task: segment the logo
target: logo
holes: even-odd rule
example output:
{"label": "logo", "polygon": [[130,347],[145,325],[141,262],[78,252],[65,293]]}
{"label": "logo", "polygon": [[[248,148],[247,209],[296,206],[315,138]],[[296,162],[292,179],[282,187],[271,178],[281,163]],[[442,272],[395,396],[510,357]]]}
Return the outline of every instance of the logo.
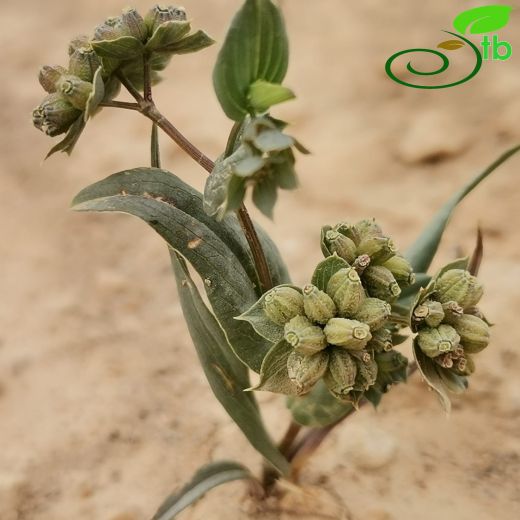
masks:
{"label": "logo", "polygon": [[[453,26],[457,32],[443,31],[455,38],[446,40],[438,44],[436,48],[446,51],[453,51],[464,48],[471,49],[475,64],[473,70],[463,79],[446,84],[436,85],[423,85],[411,83],[397,77],[392,70],[392,66],[395,60],[404,55],[412,53],[426,53],[440,58],[442,63],[438,68],[432,71],[420,71],[413,67],[410,61],[405,66],[412,75],[425,77],[440,74],[448,69],[450,62],[448,56],[439,50],[423,48],[416,48],[400,51],[392,55],[386,62],[385,71],[392,80],[407,87],[423,89],[439,89],[457,86],[470,80],[480,71],[484,60],[506,61],[512,57],[512,47],[509,42],[500,40],[497,34],[488,35],[501,29],[507,25],[512,7],[504,5],[488,5],[467,10],[456,16],[453,22]],[[469,39],[465,34],[478,35],[484,35],[480,42],[480,47]]]}

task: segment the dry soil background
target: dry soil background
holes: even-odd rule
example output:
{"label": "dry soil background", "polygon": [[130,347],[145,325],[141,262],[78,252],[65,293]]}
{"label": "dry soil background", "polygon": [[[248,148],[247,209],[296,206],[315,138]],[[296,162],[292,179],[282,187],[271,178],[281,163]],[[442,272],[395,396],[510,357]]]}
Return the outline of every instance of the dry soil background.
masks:
{"label": "dry soil background", "polygon": [[[106,109],[90,123],[72,158],[60,156],[41,163],[51,141],[31,127],[30,112],[43,95],[35,78],[41,63],[64,63],[69,36],[89,31],[107,15],[115,14],[125,5],[115,0],[20,2],[0,0],[0,22],[2,124],[0,144],[0,260],[2,284],[0,310],[0,520],[147,520],[164,496],[187,479],[204,461],[237,457],[258,469],[260,460],[219,407],[206,385],[184,325],[163,243],[141,223],[126,216],[74,214],[68,210],[69,201],[83,186],[124,168],[147,164],[149,124],[137,114]],[[400,87],[385,77],[383,63],[395,51],[416,46],[434,46],[457,12],[480,2],[417,2],[409,0],[322,1],[284,0],[293,60],[287,81],[300,97],[275,113],[292,121],[291,129],[314,153],[299,160],[301,190],[281,196],[274,225],[259,218],[277,240],[297,283],[305,283],[319,257],[318,237],[321,224],[374,215],[404,249],[450,193],[520,138],[519,12],[500,34],[514,44],[513,59],[504,63],[487,63],[476,79],[456,89],[425,91]],[[518,156],[487,181],[461,206],[443,242],[437,264],[473,247],[477,221],[485,231],[486,255],[481,276],[487,287],[484,308],[495,323],[492,347],[481,355],[470,393],[457,400],[449,421],[418,377],[387,395],[377,413],[366,407],[327,439],[305,475],[303,490],[290,490],[279,511],[257,513],[240,501],[244,491],[240,483],[221,488],[182,517],[187,519],[306,518],[345,518],[369,520],[513,520],[520,517],[520,353],[519,160]],[[221,151],[230,125],[219,109],[209,81],[217,47],[197,55],[178,58],[155,94],[161,107],[196,144],[213,157]],[[185,0],[194,22],[221,41],[231,16],[242,2]],[[163,138],[164,165],[201,189],[205,174]],[[275,436],[280,435],[288,418],[281,398],[261,396]],[[137,0],[134,5],[145,11],[151,4]]]}

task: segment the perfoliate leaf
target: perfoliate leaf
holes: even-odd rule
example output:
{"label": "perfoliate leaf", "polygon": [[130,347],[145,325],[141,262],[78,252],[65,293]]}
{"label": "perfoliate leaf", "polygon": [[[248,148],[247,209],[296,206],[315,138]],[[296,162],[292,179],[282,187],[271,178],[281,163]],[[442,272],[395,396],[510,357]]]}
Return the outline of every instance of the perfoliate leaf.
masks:
{"label": "perfoliate leaf", "polygon": [[520,146],[516,146],[502,155],[486,169],[460,190],[452,196],[449,200],[439,211],[423,231],[419,237],[406,253],[406,257],[410,262],[415,272],[424,273],[427,271],[437,250],[443,234],[453,212],[459,203],[476,187],[489,175],[508,159],[520,150]]}
{"label": "perfoliate leaf", "polygon": [[250,106],[257,112],[261,113],[266,111],[273,106],[295,98],[295,95],[292,90],[279,84],[269,82],[262,80],[258,80],[250,86],[248,96]]}
{"label": "perfoliate leaf", "polygon": [[287,70],[288,62],[288,42],[282,15],[278,8],[269,0],[246,0],[243,6],[234,18],[218,57],[213,74],[213,79],[215,91],[223,110],[230,119],[240,121],[247,115],[251,107],[248,97],[250,86],[258,80],[263,80],[270,83],[279,84],[283,81]]}
{"label": "perfoliate leaf", "polygon": [[451,40],[447,40],[440,43],[436,46],[439,48],[447,50],[456,50],[461,48],[465,46],[465,43],[461,40],[457,40],[453,39]]}
{"label": "perfoliate leaf", "polygon": [[180,55],[196,52],[214,44],[216,42],[209,35],[202,30],[199,30],[183,38],[179,41],[162,49],[161,52],[162,52]]}
{"label": "perfoliate leaf", "polygon": [[289,378],[287,365],[287,361],[290,354],[294,351],[293,347],[283,340],[273,346],[264,359],[260,373],[260,381],[252,390],[266,391],[288,395],[297,395],[298,391],[295,384]]}
{"label": "perfoliate leaf", "polygon": [[[234,319],[257,301],[260,291],[253,259],[236,217],[230,214],[220,224],[203,212],[201,195],[170,172],[153,168],[138,168],[113,175],[83,190],[74,200],[74,209],[81,211],[112,211],[125,212],[140,217],[161,235],[171,247],[180,252],[192,265],[205,282],[204,286],[214,313],[225,331],[229,341],[237,356],[253,370],[259,371],[263,359],[270,347],[269,343],[254,335],[249,325]],[[269,247],[270,265],[277,266],[274,275],[285,276],[281,260],[275,248]]]}
{"label": "perfoliate leaf", "polygon": [[189,483],[186,484],[183,488],[166,499],[151,520],[173,520],[182,511],[203,497],[209,491],[218,486],[232,481],[244,479],[247,480],[255,480],[248,469],[240,464],[235,462],[222,461],[212,463],[202,467],[197,471]]}
{"label": "perfoliate leaf", "polygon": [[[272,321],[267,315],[264,309],[264,304],[267,293],[262,295],[260,299],[252,306],[249,309],[235,319],[246,321],[253,327],[258,334],[273,343],[277,343],[282,340],[284,333],[284,327]],[[290,287],[301,293],[301,289],[295,286],[285,284],[281,287]]]}
{"label": "perfoliate leaf", "polygon": [[168,46],[176,43],[189,33],[191,29],[190,21],[170,20],[159,25],[152,36],[145,45],[147,51],[159,51]]}
{"label": "perfoliate leaf", "polygon": [[340,269],[349,267],[349,264],[335,253],[318,264],[312,277],[312,284],[322,291],[326,291],[327,286],[330,279]]}
{"label": "perfoliate leaf", "polygon": [[119,60],[124,61],[132,59],[142,55],[144,50],[144,46],[142,42],[136,38],[131,36],[123,36],[113,40],[91,41],[90,44],[99,57]]}
{"label": "perfoliate leaf", "polygon": [[333,396],[327,388],[321,379],[309,393],[303,396],[291,396],[287,398],[287,407],[291,411],[294,421],[304,426],[311,427],[325,427],[338,421],[344,417],[355,411],[354,407],[349,403],[341,401]]}
{"label": "perfoliate leaf", "polygon": [[84,129],[86,124],[82,114],[71,126],[68,131],[64,139],[51,148],[45,158],[46,159],[55,153],[61,151],[66,153],[69,155],[71,154],[76,144]]}
{"label": "perfoliate leaf", "polygon": [[175,251],[171,250],[171,259],[183,312],[201,364],[213,392],[226,411],[239,427],[254,447],[276,468],[283,474],[288,471],[288,463],[272,442],[263,425],[254,396],[244,390],[250,386],[247,370],[229,350],[226,336],[215,318],[205,305],[189,273],[186,263]]}
{"label": "perfoliate leaf", "polygon": [[470,9],[462,12],[454,19],[453,24],[456,30],[463,34],[468,32],[471,34],[480,34],[494,32],[506,26],[508,22],[512,7],[505,5],[488,5]]}

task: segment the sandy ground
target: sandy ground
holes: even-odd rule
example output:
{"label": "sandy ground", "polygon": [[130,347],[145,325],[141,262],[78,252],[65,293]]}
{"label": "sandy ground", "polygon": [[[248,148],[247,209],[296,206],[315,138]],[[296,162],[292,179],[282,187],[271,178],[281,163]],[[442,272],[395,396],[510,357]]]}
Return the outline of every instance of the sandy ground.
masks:
{"label": "sandy ground", "polygon": [[[51,141],[31,127],[29,113],[43,95],[35,78],[40,64],[64,62],[69,37],[90,30],[108,14],[116,14],[123,5],[113,0],[24,2],[2,0],[0,13],[3,78],[0,84],[3,112],[0,145],[0,237],[1,278],[0,329],[0,520],[147,520],[163,498],[209,459],[236,458],[258,469],[259,458],[217,404],[204,379],[184,325],[164,244],[140,222],[126,216],[75,214],[68,210],[69,201],[82,187],[119,170],[148,163],[148,123],[136,114],[106,109],[92,121],[72,158],[56,157],[41,164]],[[500,34],[514,44],[513,59],[504,63],[487,63],[477,78],[458,88],[425,92],[398,86],[385,77],[383,65],[390,53],[416,46],[435,46],[456,13],[479,2],[430,2],[366,0],[362,2],[284,0],[292,47],[292,63],[287,82],[300,97],[275,113],[291,121],[293,131],[314,153],[298,162],[302,189],[282,195],[274,224],[258,218],[276,238],[297,283],[305,283],[320,257],[318,238],[321,224],[374,215],[404,250],[449,194],[520,138],[519,12]],[[418,377],[391,391],[377,412],[366,408],[336,430],[323,445],[303,477],[303,489],[290,489],[278,512],[253,513],[240,483],[222,487],[182,517],[187,519],[320,518],[378,520],[513,520],[520,517],[520,395],[519,374],[520,240],[518,157],[503,167],[461,206],[442,244],[437,264],[472,248],[477,221],[483,226],[487,248],[481,276],[487,287],[483,308],[495,323],[492,347],[481,355],[470,393],[457,400],[448,420]],[[230,124],[221,113],[209,81],[217,47],[193,57],[180,57],[155,95],[162,110],[213,158],[222,150]],[[208,1],[186,0],[185,5],[200,26],[220,41],[239,0]],[[164,165],[201,189],[205,174],[164,138]],[[289,417],[280,398],[263,394],[261,399],[274,436],[280,436]],[[137,0],[135,6],[147,10],[148,2]]]}

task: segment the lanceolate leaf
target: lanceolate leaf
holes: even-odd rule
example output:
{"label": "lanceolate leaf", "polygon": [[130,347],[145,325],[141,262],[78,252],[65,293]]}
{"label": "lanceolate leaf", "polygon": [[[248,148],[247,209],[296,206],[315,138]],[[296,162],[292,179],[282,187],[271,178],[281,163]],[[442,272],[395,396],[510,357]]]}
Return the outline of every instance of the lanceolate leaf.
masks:
{"label": "lanceolate leaf", "polygon": [[69,129],[64,139],[59,142],[53,147],[51,149],[46,156],[46,159],[55,153],[61,151],[66,153],[70,156],[86,125],[83,115],[81,115],[72,125]]}
{"label": "lanceolate leaf", "polygon": [[243,6],[234,18],[218,57],[213,76],[214,87],[218,98],[224,111],[229,118],[236,121],[241,121],[250,109],[248,95],[250,86],[259,79],[271,83],[280,84],[284,79],[288,65],[288,43],[283,18],[278,8],[269,0],[246,0]]}
{"label": "lanceolate leaf", "polygon": [[254,481],[254,479],[249,470],[240,464],[234,462],[222,461],[209,464],[200,468],[189,482],[183,488],[166,499],[151,520],[171,520],[177,517],[179,513],[194,503],[202,497],[209,491],[218,486],[232,481],[244,479]]}
{"label": "lanceolate leaf", "polygon": [[479,34],[493,32],[497,31],[507,25],[512,7],[505,5],[488,5],[470,9],[462,12],[454,19],[453,24],[456,30],[463,34],[467,33],[474,34]]}
{"label": "lanceolate leaf", "polygon": [[[251,280],[257,279],[253,261],[239,225],[234,216],[228,216],[220,224],[203,212],[201,194],[167,171],[153,168],[137,168],[113,175],[83,190],[73,201],[74,209],[81,211],[109,211],[124,212],[140,217],[158,232],[170,245],[187,259],[205,282],[204,286],[216,317],[224,329],[231,345],[238,357],[255,371],[259,371],[264,357],[271,345],[254,334],[249,324],[234,319],[257,301],[259,292]],[[270,265],[279,266],[272,272],[280,276],[285,276],[283,264],[274,246],[267,241]]]}
{"label": "lanceolate leaf", "polygon": [[423,231],[417,240],[407,251],[406,256],[416,272],[425,273],[429,267],[436,252],[445,229],[457,205],[482,181],[508,159],[520,150],[520,146],[516,146],[506,152],[501,156],[485,170],[453,196],[441,209],[434,217],[430,223]]}
{"label": "lanceolate leaf", "polygon": [[237,365],[238,361],[230,357],[226,337],[215,318],[207,308],[190,276],[186,263],[175,251],[171,251],[171,259],[177,283],[180,300],[185,318],[202,366],[214,394],[230,416],[240,428],[254,447],[276,468],[282,473],[286,473],[288,469],[288,463],[271,441],[262,423],[254,396],[244,390],[249,387],[249,379],[246,372],[241,367]]}

